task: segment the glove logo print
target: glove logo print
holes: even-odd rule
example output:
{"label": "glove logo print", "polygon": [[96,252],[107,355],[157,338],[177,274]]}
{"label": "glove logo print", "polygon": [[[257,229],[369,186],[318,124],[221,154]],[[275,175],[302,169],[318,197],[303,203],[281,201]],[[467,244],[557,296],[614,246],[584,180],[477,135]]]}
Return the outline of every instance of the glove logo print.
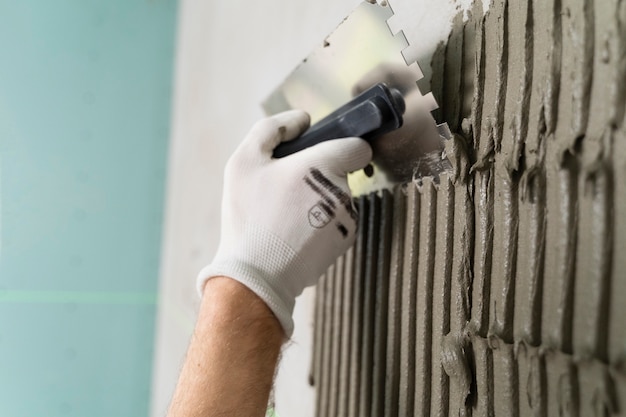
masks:
{"label": "glove logo print", "polygon": [[[304,182],[316,193],[322,198],[318,203],[309,210],[308,217],[310,225],[315,228],[321,228],[327,225],[336,215],[337,204],[336,199],[341,207],[342,205],[351,218],[356,221],[357,215],[353,208],[351,197],[347,193],[328,178],[319,170],[315,168],[311,168],[308,175],[303,178]],[[348,230],[342,223],[338,222],[336,224],[338,230],[344,238],[349,236]]]}
{"label": "glove logo print", "polygon": [[308,218],[309,222],[312,227],[320,229],[327,225],[330,222],[331,218],[329,214],[324,207],[325,206],[323,202],[320,202],[314,206],[309,210],[308,214]]}

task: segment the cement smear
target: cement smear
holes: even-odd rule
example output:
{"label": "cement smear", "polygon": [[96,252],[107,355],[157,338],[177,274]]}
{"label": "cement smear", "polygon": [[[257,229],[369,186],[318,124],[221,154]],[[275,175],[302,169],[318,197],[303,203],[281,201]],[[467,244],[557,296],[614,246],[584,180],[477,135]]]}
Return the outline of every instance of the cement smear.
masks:
{"label": "cement smear", "polygon": [[[626,227],[626,0],[494,0],[486,14],[476,1],[468,19],[456,18],[448,42],[440,46],[433,60],[432,91],[441,106],[435,116],[457,132],[445,150],[454,167],[436,183],[427,178],[395,191],[392,210],[373,218],[380,196],[370,196],[359,202],[362,213],[370,213],[360,232],[370,244],[358,243],[350,259],[366,259],[364,268],[355,263],[348,277],[353,288],[367,289],[343,299],[354,308],[343,322],[340,337],[348,337],[360,361],[349,360],[349,374],[359,373],[359,399],[339,387],[338,398],[345,395],[348,414],[332,414],[318,409],[318,415],[505,415],[522,416],[571,415],[626,415]],[[322,301],[332,297],[323,286],[318,289]],[[374,246],[372,237],[386,235]]]}

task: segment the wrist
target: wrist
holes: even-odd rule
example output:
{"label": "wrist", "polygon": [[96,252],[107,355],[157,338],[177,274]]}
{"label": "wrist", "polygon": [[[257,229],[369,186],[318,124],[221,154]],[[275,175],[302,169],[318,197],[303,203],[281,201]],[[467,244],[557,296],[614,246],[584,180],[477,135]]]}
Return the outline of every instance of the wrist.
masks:
{"label": "wrist", "polygon": [[206,281],[203,292],[202,310],[212,317],[212,327],[224,328],[231,333],[241,333],[246,335],[262,333],[264,338],[278,339],[282,340],[284,336],[283,328],[275,315],[263,300],[245,285],[231,278],[223,276],[217,276]]}
{"label": "wrist", "polygon": [[260,416],[266,408],[275,368],[284,338],[281,325],[262,300],[242,284],[227,277],[220,276],[207,280],[198,318],[187,356],[168,416],[174,417],[227,416]]}
{"label": "wrist", "polygon": [[287,337],[291,336],[293,329],[292,313],[294,308],[296,298],[308,284],[322,274],[312,270],[293,248],[286,244],[281,237],[253,223],[244,222],[237,234],[231,231],[227,235],[237,235],[237,238],[223,240],[212,262],[200,271],[197,278],[197,286],[199,293],[203,294],[203,286],[205,282],[219,276],[231,278],[243,284],[262,299],[279,320]]}

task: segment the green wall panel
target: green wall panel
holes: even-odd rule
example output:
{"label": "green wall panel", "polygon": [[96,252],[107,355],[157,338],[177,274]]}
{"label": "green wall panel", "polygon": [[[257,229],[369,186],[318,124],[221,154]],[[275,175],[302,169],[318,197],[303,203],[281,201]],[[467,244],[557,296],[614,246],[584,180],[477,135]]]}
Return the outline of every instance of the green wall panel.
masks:
{"label": "green wall panel", "polygon": [[0,1],[0,417],[44,416],[146,416],[148,412],[165,177],[177,5],[175,0],[53,1],[40,0]]}

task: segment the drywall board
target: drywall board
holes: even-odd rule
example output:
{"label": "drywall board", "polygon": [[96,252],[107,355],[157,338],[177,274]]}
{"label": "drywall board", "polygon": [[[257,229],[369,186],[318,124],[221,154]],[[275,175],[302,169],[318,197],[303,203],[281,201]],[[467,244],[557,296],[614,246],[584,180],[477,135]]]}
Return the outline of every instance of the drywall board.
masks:
{"label": "drywall board", "polygon": [[136,0],[94,1],[1,1],[0,6],[0,172],[0,415],[9,417],[46,416],[140,417],[148,416],[167,144],[170,119],[170,101],[177,1],[163,0],[148,2]]}
{"label": "drywall board", "polygon": [[[227,159],[255,121],[263,116],[260,104],[316,46],[322,44],[324,40],[361,1],[355,0],[341,0],[301,1],[273,0],[261,2],[184,0],[180,2],[172,131],[168,168],[168,184],[162,258],[152,404],[152,415],[156,417],[164,414],[173,389],[193,326],[198,300],[195,288],[195,275],[211,259],[218,245],[222,172]],[[294,316],[296,327],[292,342],[285,347],[276,381],[275,398],[279,415],[311,416],[314,408],[313,388],[308,385],[314,305],[314,291],[308,289],[297,301]],[[442,7],[442,0],[414,0],[403,6],[397,1],[400,14],[423,10],[432,10],[431,18],[420,22],[422,34],[439,33],[435,41],[425,36],[424,51],[434,51],[438,42],[445,39],[455,7]],[[424,52],[425,62],[420,62],[425,70],[430,57]],[[350,380],[358,369],[350,366]]]}

